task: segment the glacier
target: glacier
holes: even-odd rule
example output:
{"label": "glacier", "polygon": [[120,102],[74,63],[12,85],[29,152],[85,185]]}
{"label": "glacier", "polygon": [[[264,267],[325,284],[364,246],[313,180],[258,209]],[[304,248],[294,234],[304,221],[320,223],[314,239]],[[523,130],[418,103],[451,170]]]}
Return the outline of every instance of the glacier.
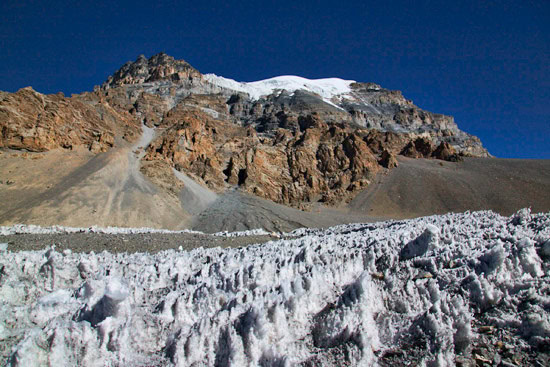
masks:
{"label": "glacier", "polygon": [[[49,248],[42,251],[10,252],[9,245],[0,247],[0,353],[8,366],[330,366],[374,366],[401,365],[450,366],[466,360],[485,361],[484,344],[499,349],[493,361],[509,358],[518,363],[531,364],[530,358],[547,358],[550,337],[550,214],[534,214],[525,208],[509,218],[487,211],[440,215],[408,220],[342,225],[325,229],[301,229],[285,234],[278,240],[237,249],[199,248],[189,251],[168,250],[156,254],[138,253],[77,253]],[[25,231],[20,225],[12,231]]]}
{"label": "glacier", "polygon": [[252,100],[257,100],[261,97],[270,95],[278,90],[285,90],[289,92],[294,92],[297,90],[303,90],[317,94],[330,103],[331,98],[350,93],[351,89],[350,85],[357,82],[353,80],[345,80],[337,78],[308,79],[300,76],[288,75],[279,76],[263,80],[251,82],[240,82],[213,74],[206,74],[202,77],[209,82],[220,87],[246,93],[249,95]]}

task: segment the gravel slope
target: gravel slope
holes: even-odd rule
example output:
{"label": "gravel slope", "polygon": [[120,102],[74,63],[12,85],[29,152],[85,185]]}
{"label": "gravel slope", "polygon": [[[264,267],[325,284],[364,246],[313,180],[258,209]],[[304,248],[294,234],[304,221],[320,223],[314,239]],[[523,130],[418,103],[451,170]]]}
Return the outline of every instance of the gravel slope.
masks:
{"label": "gravel slope", "polygon": [[387,174],[378,175],[374,183],[356,197],[349,205],[350,210],[371,216],[387,218],[412,218],[421,216],[451,212],[462,212],[468,210],[492,210],[503,215],[509,215],[524,207],[531,207],[534,212],[546,212],[550,210],[550,160],[531,160],[484,158],[467,158],[462,162],[455,163],[436,160],[406,158],[399,156],[399,167],[390,170]]}

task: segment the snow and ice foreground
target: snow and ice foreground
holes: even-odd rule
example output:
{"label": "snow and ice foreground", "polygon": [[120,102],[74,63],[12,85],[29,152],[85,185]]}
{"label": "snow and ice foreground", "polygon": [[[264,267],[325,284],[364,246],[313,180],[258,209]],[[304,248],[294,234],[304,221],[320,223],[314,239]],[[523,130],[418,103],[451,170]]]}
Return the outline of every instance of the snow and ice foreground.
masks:
{"label": "snow and ice foreground", "polygon": [[238,249],[196,249],[190,252],[167,251],[156,254],[60,253],[52,249],[35,252],[2,252],[0,258],[0,348],[7,365],[20,366],[48,365],[55,366],[288,366],[384,365],[406,363],[425,365],[453,365],[462,358],[488,358],[479,355],[484,344],[497,345],[504,361],[506,348],[521,360],[521,355],[547,355],[550,337],[550,213],[535,215],[524,209],[508,219],[489,211],[428,217],[413,220],[337,226],[326,230],[303,229],[293,232],[296,237]]}

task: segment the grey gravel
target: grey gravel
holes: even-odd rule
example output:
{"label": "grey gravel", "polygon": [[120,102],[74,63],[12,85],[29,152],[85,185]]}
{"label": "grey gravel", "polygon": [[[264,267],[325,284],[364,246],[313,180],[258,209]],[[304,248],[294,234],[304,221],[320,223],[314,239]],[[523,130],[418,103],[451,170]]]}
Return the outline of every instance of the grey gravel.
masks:
{"label": "grey gravel", "polygon": [[155,253],[166,249],[177,249],[181,246],[185,250],[190,250],[199,247],[242,247],[258,243],[264,243],[277,238],[265,235],[258,236],[224,237],[202,234],[180,233],[182,234],[170,233],[122,234],[82,233],[59,233],[57,234],[17,234],[0,236],[0,243],[7,243],[8,251],[24,251],[41,250],[55,245],[57,252],[69,249],[74,252],[81,252],[88,253],[92,251],[96,252],[107,251],[115,253],[126,252],[130,253],[143,252]]}

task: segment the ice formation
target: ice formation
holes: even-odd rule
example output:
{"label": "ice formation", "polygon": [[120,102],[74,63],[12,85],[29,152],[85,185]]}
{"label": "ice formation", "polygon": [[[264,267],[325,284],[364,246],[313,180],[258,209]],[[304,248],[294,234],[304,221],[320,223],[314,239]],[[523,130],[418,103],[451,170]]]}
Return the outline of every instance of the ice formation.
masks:
{"label": "ice formation", "polygon": [[524,210],[507,219],[492,212],[452,214],[410,220],[336,226],[325,230],[301,229],[280,240],[239,249],[201,248],[189,252],[169,250],[157,254],[59,253],[52,249],[34,252],[2,252],[0,271],[0,349],[9,366],[99,366],[291,366],[388,365],[395,361],[425,365],[454,365],[459,358],[470,356],[483,330],[499,329],[493,334],[509,336],[507,343],[519,351],[548,345],[550,338],[550,214],[533,214]]}
{"label": "ice formation", "polygon": [[[30,225],[19,224],[11,226],[0,226],[0,235],[27,234],[46,234],[69,233],[83,233],[122,234],[138,234],[153,233],[176,234],[190,233],[195,234],[204,234],[204,232],[196,231],[187,229],[181,230],[168,230],[145,227],[139,228],[113,227],[102,227],[98,226],[84,227],[76,227],[56,226],[44,227],[36,225]],[[231,232],[226,231],[210,234],[214,236],[233,237],[261,235],[269,235],[270,233],[260,228],[251,230]]]}

